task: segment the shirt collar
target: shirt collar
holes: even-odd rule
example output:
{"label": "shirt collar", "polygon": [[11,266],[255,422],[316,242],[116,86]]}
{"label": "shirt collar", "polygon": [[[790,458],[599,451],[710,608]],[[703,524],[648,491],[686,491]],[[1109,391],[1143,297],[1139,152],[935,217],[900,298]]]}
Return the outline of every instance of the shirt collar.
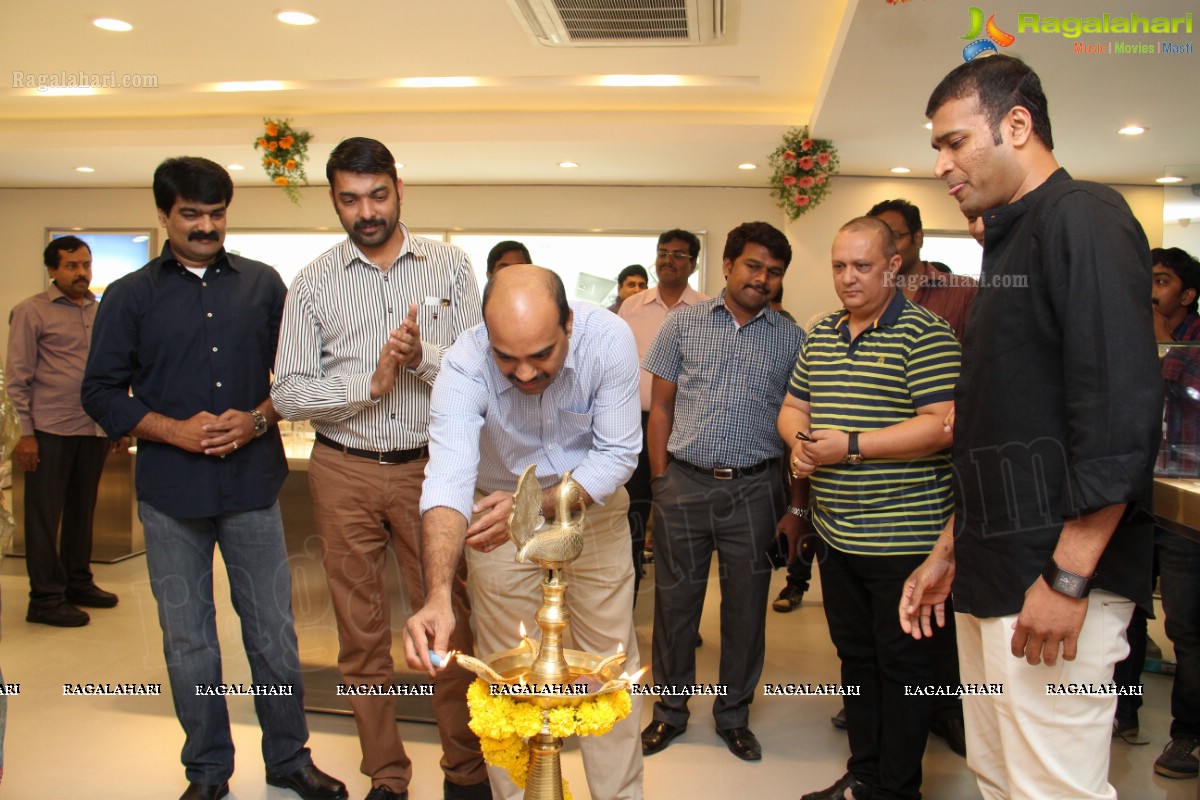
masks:
{"label": "shirt collar", "polygon": [[1012,227],[1055,185],[1072,179],[1065,168],[1059,167],[1040,185],[1013,202],[999,208],[984,212],[988,242],[1004,238]]}
{"label": "shirt collar", "polygon": [[[656,304],[670,311],[672,309],[667,307],[659,292],[659,287],[655,286],[634,297],[638,297],[645,295],[642,301],[644,305]],[[702,300],[703,296],[693,289],[689,283],[684,289],[677,304],[679,306],[691,306]]]}
{"label": "shirt collar", "polygon": [[[163,265],[187,269],[174,255],[171,249],[169,241],[164,243],[162,251],[160,255],[160,261]],[[236,271],[240,271],[233,257],[222,247],[215,259],[207,267],[222,266],[227,266]]]}
{"label": "shirt collar", "polygon": [[[775,325],[779,319],[779,314],[772,309],[768,304],[744,324],[749,325],[760,319],[765,319],[768,324]],[[714,313],[719,310],[723,311],[732,320],[736,323],[732,313],[728,308],[725,303],[726,290],[723,289],[719,295],[711,300],[710,313]],[[739,324],[739,328],[744,326]]]}
{"label": "shirt collar", "polygon": [[[399,221],[398,226],[403,234],[402,246],[395,259],[388,267],[394,266],[405,256],[411,254],[416,258],[425,258],[426,254],[423,244],[414,241],[407,228],[403,223]],[[343,266],[348,268],[356,261],[361,261],[364,265],[375,266],[373,262],[365,256],[353,241],[348,237],[343,243],[344,250],[342,260]]]}
{"label": "shirt collar", "polygon": [[[887,307],[866,330],[873,330],[894,325],[898,320],[904,309],[906,300],[902,291],[896,290]],[[833,327],[848,334],[850,314],[845,310],[833,321]]]}
{"label": "shirt collar", "polygon": [[[46,292],[47,298],[52,302],[56,302],[61,299],[73,304],[73,302],[59,289],[55,283],[50,282]],[[95,295],[89,290],[84,300],[83,308],[96,302]]]}
{"label": "shirt collar", "polygon": [[1174,341],[1189,341],[1194,340],[1193,327],[1200,326],[1200,314],[1194,311],[1188,313],[1178,326],[1175,327],[1171,334]]}

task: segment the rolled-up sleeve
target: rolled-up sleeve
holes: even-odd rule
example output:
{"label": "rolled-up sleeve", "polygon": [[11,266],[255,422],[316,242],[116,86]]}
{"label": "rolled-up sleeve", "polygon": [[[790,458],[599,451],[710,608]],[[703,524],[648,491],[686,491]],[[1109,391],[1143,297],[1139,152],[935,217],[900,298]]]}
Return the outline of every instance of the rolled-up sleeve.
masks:
{"label": "rolled-up sleeve", "polygon": [[639,389],[639,366],[635,339],[627,325],[614,326],[602,367],[602,373],[592,407],[592,447],[572,475],[597,504],[602,504],[619,488],[627,483],[635,468],[641,447],[641,411]]}
{"label": "rolled-up sleeve", "polygon": [[1151,305],[1147,300],[1151,287],[1150,257],[1144,234],[1124,210],[1082,193],[1080,202],[1057,204],[1045,227],[1046,279],[1052,284],[1051,298],[1063,332],[1062,360],[1068,432],[1068,471],[1070,491],[1064,493],[1060,512],[1067,518],[1138,499],[1145,494],[1148,465],[1154,461],[1162,415],[1162,382],[1154,343]]}
{"label": "rolled-up sleeve", "polygon": [[438,506],[454,509],[470,521],[479,462],[479,442],[488,407],[488,388],[483,378],[471,365],[479,363],[479,359],[469,357],[470,349],[478,346],[470,335],[461,337],[447,352],[442,360],[440,374],[432,390],[429,429],[430,458],[426,468],[420,504],[420,514]]}

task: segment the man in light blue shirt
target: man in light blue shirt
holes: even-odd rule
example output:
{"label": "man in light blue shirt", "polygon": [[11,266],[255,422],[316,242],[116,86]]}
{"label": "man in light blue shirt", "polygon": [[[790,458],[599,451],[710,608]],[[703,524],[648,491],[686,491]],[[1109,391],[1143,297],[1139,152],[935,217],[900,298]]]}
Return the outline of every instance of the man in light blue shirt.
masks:
{"label": "man in light blue shirt", "polygon": [[[519,622],[534,632],[543,573],[537,565],[515,563],[515,548],[507,532],[516,480],[528,465],[537,463],[546,519],[555,517],[554,493],[562,472],[570,470],[588,507],[583,555],[562,571],[570,587],[566,600],[575,646],[596,654],[611,654],[621,645],[627,654],[625,669],[632,674],[640,665],[632,619],[633,569],[629,556],[628,495],[623,487],[634,468],[640,447],[637,349],[629,326],[603,308],[587,303],[568,304],[562,282],[554,272],[522,264],[495,274],[483,292],[484,324],[464,332],[446,354],[432,395],[429,434],[430,457],[422,495],[426,605],[409,619],[405,636],[408,662],[433,673],[427,650],[445,651],[456,622],[450,604],[450,585],[465,542],[476,649],[485,656],[517,645]],[[607,735],[580,740],[590,793],[597,800],[641,800],[642,760],[638,731],[640,705],[635,697],[633,712]],[[516,800],[522,794],[502,770],[489,767],[494,796]]]}

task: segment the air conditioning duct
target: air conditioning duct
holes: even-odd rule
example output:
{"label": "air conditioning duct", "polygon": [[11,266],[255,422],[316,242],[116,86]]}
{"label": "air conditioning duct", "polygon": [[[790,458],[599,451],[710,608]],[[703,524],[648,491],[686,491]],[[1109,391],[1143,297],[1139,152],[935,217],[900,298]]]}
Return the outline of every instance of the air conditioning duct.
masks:
{"label": "air conditioning duct", "polygon": [[561,47],[706,45],[720,42],[725,37],[727,5],[736,0],[507,0],[517,18],[528,33],[545,46]]}

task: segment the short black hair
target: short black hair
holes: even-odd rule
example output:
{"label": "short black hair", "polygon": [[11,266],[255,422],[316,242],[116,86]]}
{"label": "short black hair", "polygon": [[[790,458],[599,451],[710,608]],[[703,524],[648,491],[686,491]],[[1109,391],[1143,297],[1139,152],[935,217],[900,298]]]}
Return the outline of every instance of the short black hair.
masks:
{"label": "short black hair", "polygon": [[867,216],[876,217],[887,211],[893,211],[901,214],[909,228],[912,234],[923,230],[919,208],[910,202],[902,198],[883,200],[876,204],[868,211]]}
{"label": "short black hair", "polygon": [[[534,267],[546,275],[542,279],[544,287],[553,295],[558,313],[558,322],[561,329],[566,331],[571,312],[564,285],[560,276],[552,270],[542,267]],[[486,310],[497,281],[493,279],[485,284],[481,302],[481,314],[486,328]],[[507,273],[505,269],[501,274]]]}
{"label": "short black hair", "polygon": [[43,258],[45,266],[49,269],[58,267],[60,262],[60,253],[65,252],[72,253],[81,248],[87,248],[90,256],[91,252],[90,246],[83,240],[73,235],[68,235],[52,239],[44,250]]}
{"label": "short black hair", "polygon": [[930,119],[946,102],[976,96],[980,110],[985,114],[996,145],[1002,142],[998,127],[1002,118],[1015,106],[1023,106],[1031,115],[1034,133],[1049,150],[1054,150],[1047,100],[1038,75],[1020,59],[1002,54],[978,58],[960,65],[945,76],[930,96],[925,114]]}
{"label": "short black hair", "polygon": [[639,276],[645,281],[649,282],[649,276],[647,271],[641,264],[632,264],[622,269],[617,278],[618,287],[621,287],[629,277],[635,276]]}
{"label": "short black hair", "polygon": [[225,169],[211,160],[200,157],[185,156],[166,159],[156,168],[153,179],[153,192],[157,208],[168,215],[178,199],[184,199],[207,204],[230,204],[233,196],[233,183]]}
{"label": "short black hair", "polygon": [[493,273],[495,265],[503,255],[511,251],[520,251],[525,259],[525,263],[533,263],[529,250],[523,243],[513,240],[505,240],[495,245],[488,253],[486,265],[486,271],[489,276]]}
{"label": "short black hair", "polygon": [[1151,249],[1152,265],[1161,265],[1173,271],[1181,281],[1185,290],[1190,289],[1196,290],[1197,296],[1188,307],[1189,311],[1196,312],[1200,303],[1200,261],[1182,249],[1177,247],[1169,248],[1155,248]]}
{"label": "short black hair", "polygon": [[339,171],[374,175],[387,174],[395,183],[398,179],[394,157],[384,144],[376,140],[365,137],[351,137],[340,142],[332,151],[326,165],[326,174],[327,180],[332,188],[334,172]]}
{"label": "short black hair", "polygon": [[688,245],[690,254],[693,261],[697,259],[701,248],[700,241],[696,235],[686,230],[680,229],[673,229],[662,233],[658,238],[658,245],[660,246],[674,240],[680,240],[685,241]]}
{"label": "short black hair", "polygon": [[753,243],[761,245],[767,249],[771,256],[782,261],[785,271],[792,258],[792,250],[785,234],[768,223],[760,221],[742,223],[728,233],[722,259],[735,261],[744,251],[746,244]]}

